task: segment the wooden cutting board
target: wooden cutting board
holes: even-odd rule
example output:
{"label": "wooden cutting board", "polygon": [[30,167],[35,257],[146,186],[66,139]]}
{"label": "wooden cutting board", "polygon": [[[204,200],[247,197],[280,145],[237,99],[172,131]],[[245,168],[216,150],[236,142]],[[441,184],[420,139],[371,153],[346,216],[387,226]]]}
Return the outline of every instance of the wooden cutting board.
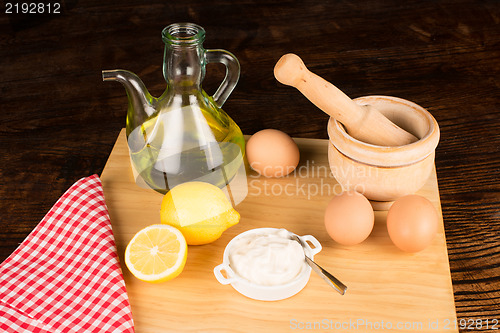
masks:
{"label": "wooden cutting board", "polygon": [[[397,249],[390,241],[385,225],[386,212],[375,212],[375,228],[367,240],[359,245],[348,247],[337,244],[327,235],[323,222],[323,215],[327,204],[333,195],[342,190],[329,171],[327,156],[327,140],[311,139],[295,139],[301,152],[301,161],[296,173],[284,178],[274,179],[260,177],[250,171],[248,175],[248,197],[235,208],[241,215],[240,223],[226,231],[220,239],[208,245],[189,247],[185,270],[175,279],[162,284],[151,284],[140,281],[131,275],[123,263],[122,266],[137,333],[182,332],[283,332],[300,330],[356,332],[377,332],[388,330],[403,332],[429,332],[456,331],[456,314],[435,170],[424,187],[417,193],[426,197],[435,205],[440,217],[439,231],[431,246],[418,254],[407,254]],[[347,295],[341,296],[325,283],[320,277],[313,273],[306,287],[296,295],[288,299],[272,302],[256,301],[241,295],[229,285],[220,285],[213,275],[213,268],[221,262],[225,246],[234,237],[244,231],[261,227],[285,228],[300,235],[311,234],[319,240],[324,249],[314,257],[316,262],[332,273],[348,286]],[[126,245],[137,231],[151,224],[160,223],[160,207],[162,195],[136,185],[132,174],[124,130],[122,130],[101,176],[121,263]]]}

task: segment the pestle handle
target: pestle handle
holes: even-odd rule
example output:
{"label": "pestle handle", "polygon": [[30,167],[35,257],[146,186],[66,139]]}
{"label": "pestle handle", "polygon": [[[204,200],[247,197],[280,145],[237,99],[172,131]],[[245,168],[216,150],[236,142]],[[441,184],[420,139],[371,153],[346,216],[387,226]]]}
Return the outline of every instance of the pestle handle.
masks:
{"label": "pestle handle", "polygon": [[416,137],[402,129],[393,123],[377,110],[369,105],[363,106],[357,104],[339,89],[319,76],[309,71],[300,58],[294,54],[285,54],[276,64],[274,70],[274,75],[279,82],[296,88],[316,106],[329,115],[343,124],[346,128],[348,133],[355,138],[368,143],[385,146],[396,146],[408,144],[417,141]]}

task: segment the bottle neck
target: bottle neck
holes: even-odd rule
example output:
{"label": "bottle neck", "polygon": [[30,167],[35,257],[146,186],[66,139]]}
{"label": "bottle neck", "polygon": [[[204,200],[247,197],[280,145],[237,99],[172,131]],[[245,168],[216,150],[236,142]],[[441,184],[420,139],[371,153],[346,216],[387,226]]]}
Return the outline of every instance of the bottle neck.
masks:
{"label": "bottle neck", "polygon": [[200,87],[205,74],[205,53],[203,47],[200,45],[170,45],[166,44],[164,54],[163,74],[165,79],[170,87],[185,88]]}
{"label": "bottle neck", "polygon": [[179,89],[186,89],[199,88],[204,77],[205,73],[205,51],[202,46],[205,36],[205,32],[202,27],[192,23],[175,23],[166,27],[162,32],[162,38],[165,44],[163,71],[164,76],[170,88]]}

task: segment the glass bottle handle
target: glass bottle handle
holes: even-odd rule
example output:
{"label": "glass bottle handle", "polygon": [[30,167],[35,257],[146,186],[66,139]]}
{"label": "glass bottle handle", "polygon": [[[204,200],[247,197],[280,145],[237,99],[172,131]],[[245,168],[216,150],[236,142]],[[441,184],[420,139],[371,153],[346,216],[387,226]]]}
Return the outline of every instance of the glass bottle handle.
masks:
{"label": "glass bottle handle", "polygon": [[239,79],[240,73],[240,66],[239,62],[235,56],[231,53],[225,50],[217,49],[212,50],[206,50],[205,56],[207,63],[223,63],[226,67],[226,74],[221,84],[217,90],[212,97],[217,106],[221,107],[225,102],[235,87]]}

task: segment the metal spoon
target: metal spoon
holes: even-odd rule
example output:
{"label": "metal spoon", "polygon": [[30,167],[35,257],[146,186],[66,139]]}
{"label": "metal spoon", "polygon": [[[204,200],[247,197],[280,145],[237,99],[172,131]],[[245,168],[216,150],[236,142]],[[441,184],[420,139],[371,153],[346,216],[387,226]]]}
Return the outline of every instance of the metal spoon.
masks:
{"label": "metal spoon", "polygon": [[309,258],[305,252],[306,245],[301,238],[300,239],[297,235],[291,234],[291,239],[297,241],[301,245],[304,250],[305,259],[308,265],[332,287],[342,295],[344,295],[347,289],[347,287],[340,281],[313,261],[313,260]]}

